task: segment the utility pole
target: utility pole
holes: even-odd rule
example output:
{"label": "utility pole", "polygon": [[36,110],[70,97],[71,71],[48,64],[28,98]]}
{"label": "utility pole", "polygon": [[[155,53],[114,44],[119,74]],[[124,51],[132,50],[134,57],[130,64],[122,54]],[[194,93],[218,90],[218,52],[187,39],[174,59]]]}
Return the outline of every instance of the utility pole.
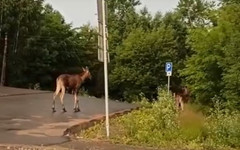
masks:
{"label": "utility pole", "polygon": [[1,10],[0,14],[1,12],[0,21],[0,38],[1,40],[1,35],[2,27],[3,13],[3,0],[1,4],[2,8],[1,6]]}
{"label": "utility pole", "polygon": [[4,51],[3,56],[2,67],[1,76],[1,80],[0,85],[3,86],[4,86],[5,81],[6,69],[6,60],[7,48],[7,44],[8,40],[7,39],[8,37],[6,32],[5,35],[4,42],[5,40],[4,45]]}
{"label": "utility pole", "polygon": [[106,16],[106,7],[105,0],[97,0],[98,10],[98,15],[99,29],[98,46],[98,57],[99,61],[104,62],[104,79],[105,97],[105,112],[106,120],[105,118],[106,124],[106,136],[109,137],[109,116],[108,91],[108,67],[109,57],[107,49],[108,42],[107,39],[107,33]]}

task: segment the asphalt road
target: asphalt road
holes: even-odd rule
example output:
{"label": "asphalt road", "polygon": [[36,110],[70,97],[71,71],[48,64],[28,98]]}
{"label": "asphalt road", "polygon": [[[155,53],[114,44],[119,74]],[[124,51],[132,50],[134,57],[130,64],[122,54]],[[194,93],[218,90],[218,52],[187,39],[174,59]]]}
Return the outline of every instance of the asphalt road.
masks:
{"label": "asphalt road", "polygon": [[[73,95],[65,94],[64,101],[67,112],[66,113],[62,113],[60,102],[58,97],[56,103],[56,113],[52,113],[51,107],[52,101],[53,92],[22,89],[3,87],[0,86],[0,144],[20,144],[43,145],[49,145],[63,143],[68,141],[67,137],[62,136],[64,131],[68,128],[79,123],[79,122],[83,122],[100,116],[104,116],[105,112],[105,104],[104,99],[99,99],[91,97],[81,97],[79,96],[81,112],[75,113],[73,110]],[[126,110],[137,107],[131,104],[113,101],[109,101],[109,112],[113,113]]]}

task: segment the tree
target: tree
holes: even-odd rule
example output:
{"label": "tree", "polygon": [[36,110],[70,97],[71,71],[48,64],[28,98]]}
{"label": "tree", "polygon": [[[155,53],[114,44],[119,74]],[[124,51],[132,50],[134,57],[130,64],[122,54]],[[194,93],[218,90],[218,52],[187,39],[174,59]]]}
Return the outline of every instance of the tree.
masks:
{"label": "tree", "polygon": [[182,84],[183,80],[179,74],[180,71],[185,68],[185,64],[184,63],[189,56],[191,56],[192,52],[191,49],[187,43],[188,35],[188,30],[186,26],[184,24],[181,19],[181,17],[179,14],[179,12],[175,11],[177,12],[170,12],[166,13],[162,20],[163,24],[164,24],[171,27],[174,31],[173,33],[175,41],[176,41],[176,49],[177,49],[175,58],[173,59],[175,60],[174,67],[174,74],[171,81],[171,85],[174,86],[178,86]]}
{"label": "tree", "polygon": [[[126,77],[121,77],[121,72],[128,72],[132,75],[141,73],[139,71],[135,72],[136,68],[133,70],[125,70],[130,68],[133,69],[133,67],[130,67],[125,63],[122,62],[130,56],[134,58],[129,58],[128,63],[136,64],[138,61],[138,66],[144,66],[148,63],[156,63],[155,60],[160,59],[156,53],[156,45],[150,43],[154,41],[157,43],[155,38],[161,38],[163,37],[153,36],[153,33],[154,32],[158,32],[160,28],[164,28],[169,29],[172,36],[170,39],[175,42],[175,48],[172,48],[171,43],[169,46],[165,45],[165,50],[172,56],[169,58],[163,58],[161,61],[163,68],[165,63],[165,62],[170,60],[174,62],[174,70],[175,70],[172,82],[178,85],[181,83],[181,79],[179,75],[179,71],[184,68],[184,61],[191,53],[190,49],[187,45],[187,38],[188,32],[186,27],[181,19],[181,15],[179,15],[179,12],[170,12],[163,16],[159,11],[153,18],[152,16],[145,7],[139,12],[141,13],[136,13],[134,5],[127,5],[127,1],[125,1],[124,5],[131,6],[128,10],[122,12],[123,14],[117,11],[110,12],[110,19],[113,14],[113,20],[109,19],[109,27],[110,45],[115,43],[115,46],[110,47],[111,57],[112,62],[110,69],[110,85],[119,85],[117,86],[110,86],[110,91],[112,92],[112,96],[119,97],[129,97],[129,95],[137,95],[144,90],[140,86],[144,83],[139,83],[139,87],[132,88],[133,84],[132,83],[128,84],[124,82],[120,85],[118,81]],[[119,56],[128,51],[138,51],[138,48],[133,47],[129,48],[125,48],[125,44],[131,41],[132,45],[139,44],[146,49],[142,57],[152,58],[154,60],[147,60],[150,62],[142,62],[137,60],[131,55],[127,53],[127,55]],[[149,97],[153,96],[156,91],[149,92],[151,87],[155,88],[159,86],[163,86],[166,82],[156,81],[154,85],[145,86],[146,90],[145,94]],[[123,25],[119,28],[114,28],[119,25],[118,22],[122,23],[123,21],[127,22],[122,31],[120,30]],[[150,34],[154,37],[150,39],[153,41],[144,41],[144,39],[148,37]],[[138,30],[141,30],[146,36],[141,35],[145,37],[141,39],[139,34]],[[116,20],[118,15],[121,16],[125,16],[123,20]],[[147,55],[153,53],[157,58],[155,59]],[[133,82],[137,82],[136,80],[141,80],[141,76],[137,76]],[[152,72],[151,75],[159,77],[157,72]],[[164,68],[158,69],[163,71],[161,77],[165,76]],[[114,2],[116,9],[120,3]],[[120,38],[116,43],[111,38],[117,39]],[[115,27],[111,26],[114,20]],[[136,43],[132,42],[133,41],[140,41],[140,43]],[[109,5],[110,9],[115,8]],[[135,32],[138,32],[138,34],[134,35]],[[150,50],[153,45],[153,50]],[[159,50],[161,47],[159,44]],[[126,65],[127,67],[122,67]],[[117,15],[115,13],[118,12]]]}
{"label": "tree", "polygon": [[167,26],[163,26],[153,31],[145,31],[140,28],[132,31],[126,40],[124,40],[123,44],[118,52],[116,56],[116,65],[111,74],[110,75],[110,81],[111,93],[115,96],[119,98],[125,98],[125,100],[134,100],[133,97],[137,97],[141,92],[145,94],[148,98],[153,97],[156,93],[157,86],[166,84],[164,68],[165,61],[174,61],[174,57],[176,56],[176,43],[173,36],[174,32],[172,28]]}
{"label": "tree", "polygon": [[[76,44],[73,44],[75,39],[74,36],[74,32],[70,30],[70,25],[65,24],[63,18],[59,12],[52,10],[51,6],[47,5],[42,12],[43,12],[41,21],[39,24],[41,27],[37,33],[33,35],[29,35],[25,37],[27,42],[24,45],[23,49],[18,52],[12,59],[16,59],[20,62],[16,63],[20,66],[17,68],[18,74],[14,74],[15,67],[12,63],[12,70],[10,75],[13,79],[11,80],[10,84],[15,85],[25,85],[25,88],[29,84],[34,84],[39,83],[44,88],[49,87],[53,77],[52,78],[51,73],[59,69],[63,69],[66,65],[70,66],[74,64],[79,62],[75,55],[77,54],[76,51],[78,49]],[[20,80],[14,80],[14,75],[21,76]],[[25,76],[26,74],[30,74],[30,76]],[[62,62],[60,67],[59,62]],[[66,72],[68,70],[62,70]]]}
{"label": "tree", "polygon": [[228,5],[223,7],[220,12],[219,25],[220,30],[221,28],[221,33],[225,35],[226,40],[222,42],[223,48],[222,48],[224,56],[221,62],[223,69],[224,67],[223,75],[222,73],[223,79],[224,89],[222,90],[223,96],[227,101],[230,106],[231,107],[240,109],[239,105],[240,103],[239,99],[240,97],[240,91],[239,93],[240,87],[239,88],[240,82],[240,70],[239,72],[240,65],[239,61],[240,59],[239,50],[240,46],[239,42],[240,36],[240,22],[238,18],[240,17],[240,14],[238,10],[240,9],[240,5],[238,4],[230,4]]}
{"label": "tree", "polygon": [[240,7],[236,4],[224,6],[218,10],[218,15],[217,26],[211,28],[203,29],[197,29],[192,31],[190,37],[190,44],[195,53],[188,60],[186,64],[186,68],[182,73],[186,78],[188,84],[196,98],[196,100],[204,104],[211,105],[213,101],[215,96],[221,97],[222,102],[228,102],[229,106],[233,108],[238,108],[239,100],[239,82],[240,84],[239,75],[240,73],[238,69],[240,64],[238,63],[239,55],[239,36],[240,30],[239,21],[240,13],[237,13]]}
{"label": "tree", "polygon": [[88,93],[97,97],[101,97],[104,93],[104,87],[103,68],[103,64],[100,62],[98,60],[97,42],[98,38],[97,29],[92,27],[88,24],[86,25],[84,25],[79,28],[76,29],[77,33],[77,38],[79,41],[80,49],[83,53],[84,54],[80,57],[79,58],[83,61],[82,64],[84,66],[89,66],[90,70],[91,73],[93,78],[92,79],[90,82],[90,84],[86,85],[86,88],[88,88]]}
{"label": "tree", "polygon": [[214,3],[212,2],[208,2],[204,0],[180,0],[177,7],[177,11],[181,14],[182,18],[182,20],[189,28],[202,27],[208,26],[211,25],[210,14],[209,14],[212,9],[214,5]]}
{"label": "tree", "polygon": [[119,0],[115,1],[109,0],[108,2],[107,0],[108,9],[107,20],[109,36],[109,49],[113,55],[114,57],[115,51],[117,46],[121,45],[122,41],[127,38],[128,34],[132,31],[131,30],[137,27],[136,23],[137,23],[138,14],[136,12],[135,7],[141,4],[139,0]]}
{"label": "tree", "polygon": [[198,101],[204,104],[210,104],[211,102],[210,100],[216,95],[218,95],[223,87],[221,82],[222,78],[222,69],[218,62],[223,56],[221,52],[221,42],[222,38],[218,31],[212,29],[210,33],[205,29],[197,29],[194,31],[192,31],[190,39],[191,39],[190,44],[194,53],[186,62],[186,67],[181,73],[185,78],[192,93],[195,97],[196,101]]}
{"label": "tree", "polygon": [[[38,84],[43,89],[53,89],[55,85],[55,80],[58,75],[64,73],[77,73],[81,72],[82,67],[87,66],[89,67],[92,73],[93,77],[96,77],[100,64],[97,59],[97,30],[89,25],[84,25],[79,28],[73,29],[70,24],[66,24],[63,17],[59,12],[54,10],[50,5],[44,5],[42,0],[15,0],[11,1],[7,0],[1,0],[1,5],[3,9],[0,10],[1,22],[1,34],[8,33],[9,41],[8,53],[7,80],[7,85],[18,87],[33,88],[33,85]],[[89,87],[94,88],[96,80],[94,79]],[[0,52],[4,51],[1,42]]]}
{"label": "tree", "polygon": [[238,0],[221,0],[223,3],[228,5],[229,4],[235,4],[233,3],[237,4],[240,4],[240,1]]}
{"label": "tree", "polygon": [[[8,34],[8,38],[7,63],[7,76],[6,74],[7,79],[5,80],[7,80],[6,84],[10,84],[8,83],[11,82],[12,78],[10,76],[10,72],[14,71],[17,75],[18,69],[13,68],[18,64],[17,60],[18,52],[22,50],[24,46],[27,41],[27,37],[30,35],[34,35],[35,33],[39,31],[40,26],[39,25],[42,17],[41,12],[43,9],[42,4],[43,0],[23,0],[19,1],[15,0],[12,1],[8,0],[2,0],[1,3],[1,12],[0,10],[1,16],[1,32],[0,34],[4,34],[6,33]],[[0,51],[4,50],[2,48],[1,46]],[[15,78],[17,77],[12,77]]]}

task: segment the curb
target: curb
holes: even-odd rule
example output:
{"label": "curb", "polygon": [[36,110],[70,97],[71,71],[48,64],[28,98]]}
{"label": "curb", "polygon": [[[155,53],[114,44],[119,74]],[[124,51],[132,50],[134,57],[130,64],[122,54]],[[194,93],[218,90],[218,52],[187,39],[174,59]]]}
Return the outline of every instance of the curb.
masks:
{"label": "curb", "polygon": [[[97,123],[100,123],[101,121],[105,121],[105,115],[101,115],[101,116],[90,119],[86,121],[83,121],[66,129],[63,133],[63,136],[67,136],[74,135],[74,134],[83,130],[85,130],[93,126]],[[129,113],[135,110],[138,110],[140,107],[137,106],[137,107],[129,109],[127,109],[116,112],[109,114],[109,119],[113,119]]]}

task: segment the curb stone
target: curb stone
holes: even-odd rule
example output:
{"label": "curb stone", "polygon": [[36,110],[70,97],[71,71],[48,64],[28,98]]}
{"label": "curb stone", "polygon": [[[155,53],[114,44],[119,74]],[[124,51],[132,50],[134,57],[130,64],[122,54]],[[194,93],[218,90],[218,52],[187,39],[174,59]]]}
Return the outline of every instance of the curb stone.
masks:
{"label": "curb stone", "polygon": [[[71,136],[83,130],[85,130],[91,127],[92,127],[98,123],[100,123],[100,122],[105,120],[105,115],[101,115],[99,116],[98,116],[92,119],[86,120],[88,121],[83,121],[66,129],[63,133],[63,136]],[[128,109],[124,110],[109,114],[109,119],[113,119],[129,113],[135,110],[137,110],[140,108],[138,107],[130,109]]]}

